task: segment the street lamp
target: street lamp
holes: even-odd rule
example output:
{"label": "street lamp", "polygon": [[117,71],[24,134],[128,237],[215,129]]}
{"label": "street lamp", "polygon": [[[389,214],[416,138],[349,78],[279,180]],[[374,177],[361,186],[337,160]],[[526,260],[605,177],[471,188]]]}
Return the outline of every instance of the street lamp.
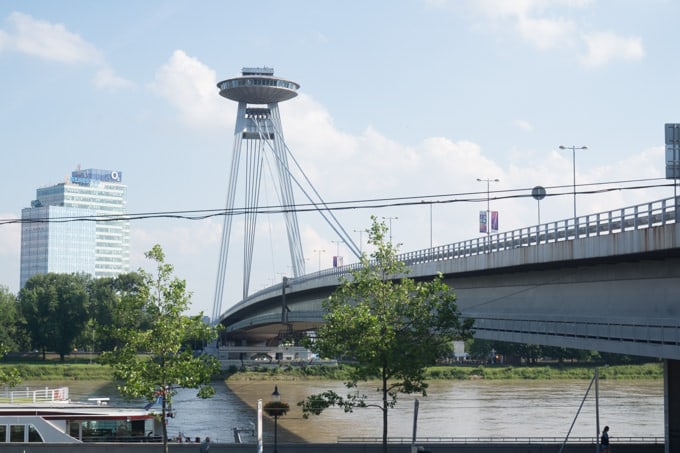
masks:
{"label": "street lamp", "polygon": [[285,415],[289,411],[290,407],[287,403],[281,401],[280,393],[279,393],[277,384],[275,388],[271,396],[272,396],[272,400],[264,405],[263,409],[269,416],[274,418],[275,422],[274,452],[277,453],[277,445],[278,441],[277,437],[278,425],[277,427],[278,417]]}
{"label": "street lamp", "polygon": [[336,253],[334,265],[335,267],[339,267],[340,266],[340,262],[339,247],[344,241],[334,241],[334,240],[330,242],[336,244]]}
{"label": "street lamp", "polygon": [[360,254],[363,254],[362,244],[363,242],[362,238],[363,232],[363,230],[358,230],[354,229],[353,232],[357,233],[358,231],[360,238]]}
{"label": "street lamp", "polygon": [[392,220],[397,220],[400,218],[396,217],[384,217],[383,215],[382,219],[384,220],[388,220],[389,222],[389,238],[390,246],[392,243]]}
{"label": "street lamp", "polygon": [[568,149],[572,149],[572,161],[573,183],[573,216],[575,220],[577,216],[576,211],[576,183],[575,160],[575,150],[585,150],[589,148],[586,146],[577,147],[573,145],[569,146],[559,145],[559,149],[563,150]]}
{"label": "street lamp", "polygon": [[477,182],[486,182],[487,188],[487,198],[486,221],[487,244],[488,250],[490,253],[490,241],[491,221],[490,216],[491,218],[490,203],[490,182],[497,182],[501,181],[497,178],[495,179],[485,178],[477,178]]}
{"label": "street lamp", "polygon": [[327,251],[324,249],[317,249],[313,250],[314,253],[318,253],[318,271],[320,271],[321,261],[320,256],[321,258],[321,253],[325,253]]}

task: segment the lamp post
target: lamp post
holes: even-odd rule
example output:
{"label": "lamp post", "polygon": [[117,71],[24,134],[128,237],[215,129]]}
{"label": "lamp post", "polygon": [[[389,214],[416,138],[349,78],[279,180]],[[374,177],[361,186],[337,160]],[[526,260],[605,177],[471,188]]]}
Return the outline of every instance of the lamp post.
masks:
{"label": "lamp post", "polygon": [[342,241],[332,241],[330,242],[336,244],[336,253],[335,264],[334,262],[335,267],[339,267],[341,265],[340,264],[339,246],[344,242]]}
{"label": "lamp post", "polygon": [[490,207],[490,182],[497,182],[501,181],[497,178],[495,179],[485,178],[477,178],[477,182],[486,182],[487,188],[486,193],[487,191],[487,199],[486,220],[486,224],[487,242],[488,252],[490,252],[490,237],[491,225],[490,218],[491,214]]}
{"label": "lamp post", "polygon": [[320,256],[321,258],[321,253],[325,253],[327,251],[324,249],[317,249],[313,250],[313,252],[318,254],[318,271],[320,271],[320,267],[321,265],[320,263],[321,261]]}
{"label": "lamp post", "polygon": [[430,243],[430,248],[434,247],[433,246],[433,226],[432,221],[433,217],[432,208],[432,202],[427,202],[425,200],[421,200],[421,203],[425,204],[426,203],[429,205],[429,223]]}
{"label": "lamp post", "polygon": [[433,228],[432,217],[433,219],[432,213],[433,207],[431,202],[429,206],[430,228],[430,248],[434,247],[433,246]]}
{"label": "lamp post", "polygon": [[572,162],[573,184],[573,216],[575,220],[577,216],[576,211],[576,183],[575,160],[575,150],[585,150],[589,148],[586,146],[577,147],[573,145],[569,146],[559,145],[559,149],[563,150],[568,149],[572,150]]}
{"label": "lamp post", "polygon": [[278,444],[277,433],[278,428],[277,425],[278,417],[285,415],[289,411],[290,407],[287,403],[281,401],[280,393],[279,393],[277,384],[275,388],[271,396],[272,396],[272,400],[264,405],[263,409],[269,416],[274,418],[275,422],[274,453],[277,453],[277,442]]}
{"label": "lamp post", "polygon": [[358,231],[360,238],[360,244],[359,242],[360,248],[360,254],[363,254],[362,243],[363,245],[363,240],[362,238],[363,234],[363,230],[358,230],[354,229],[353,232],[357,233]]}
{"label": "lamp post", "polygon": [[390,246],[392,243],[392,220],[397,220],[400,218],[396,217],[384,217],[383,215],[382,219],[384,220],[388,220],[389,222],[389,238]]}

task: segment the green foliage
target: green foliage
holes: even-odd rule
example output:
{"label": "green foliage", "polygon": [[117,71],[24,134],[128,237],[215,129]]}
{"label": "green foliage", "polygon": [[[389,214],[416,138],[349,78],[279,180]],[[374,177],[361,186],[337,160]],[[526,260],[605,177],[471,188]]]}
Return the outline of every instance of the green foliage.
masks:
{"label": "green foliage", "polygon": [[19,327],[23,322],[23,317],[16,299],[15,295],[9,292],[9,289],[5,286],[0,285],[0,358],[3,352],[15,351],[27,344],[27,339],[22,331]]}
{"label": "green foliage", "polygon": [[87,286],[90,302],[88,315],[89,319],[85,329],[77,340],[77,344],[87,350],[102,351],[112,351],[117,345],[116,334],[117,328],[148,325],[148,317],[140,316],[136,318],[130,317],[130,313],[123,312],[117,308],[123,299],[136,297],[144,283],[143,278],[140,274],[134,273],[121,274],[112,278],[90,279]]}
{"label": "green foliage", "polygon": [[61,274],[49,273],[35,275],[29,279],[19,293],[18,301],[33,347],[44,351],[49,350],[57,352],[63,361],[65,355],[70,354],[74,347],[75,340],[82,332],[88,319],[88,312],[89,298],[86,288],[87,276],[76,274]]}
{"label": "green foliage", "polygon": [[452,342],[457,339],[466,339],[471,336],[472,320],[461,321],[454,292],[444,283],[441,274],[430,281],[417,281],[407,277],[409,270],[404,263],[397,260],[396,249],[385,239],[387,227],[372,217],[372,228],[368,231],[370,244],[376,246],[370,262],[364,254],[361,259],[362,266],[340,284],[336,291],[324,302],[325,324],[318,329],[316,341],[308,345],[322,357],[351,361],[355,365],[346,383],[351,392],[346,398],[331,392],[314,395],[299,403],[305,414],[315,414],[330,406],[341,406],[347,409],[366,406],[366,396],[356,393],[357,382],[379,378],[382,402],[371,406],[379,408],[383,415],[383,444],[387,439],[387,411],[395,406],[400,393],[426,393],[425,368],[435,364],[436,360],[451,354]]}
{"label": "green foliage", "polygon": [[[175,387],[192,388],[198,389],[198,396],[203,398],[212,397],[214,390],[210,383],[213,376],[219,373],[219,364],[215,358],[205,354],[195,355],[188,345],[195,340],[206,342],[214,340],[217,336],[216,329],[202,322],[202,315],[188,317],[183,314],[190,307],[190,294],[186,291],[186,282],[173,276],[173,266],[165,262],[165,256],[160,246],[156,245],[144,255],[155,264],[155,274],[150,274],[140,269],[143,284],[127,297],[122,298],[116,309],[115,317],[120,320],[120,327],[116,328],[115,337],[118,345],[113,351],[102,354],[103,361],[113,367],[115,378],[123,382],[117,387],[122,394],[131,397],[142,397],[152,402],[158,396],[162,396],[163,409],[161,415],[163,426],[164,449],[167,453],[166,406],[171,403]],[[139,325],[138,319],[148,319],[148,324]]]}
{"label": "green foliage", "polygon": [[[16,339],[17,331],[17,325],[19,317],[19,311],[14,297],[5,286],[0,286],[0,360],[4,357],[6,353],[17,347]],[[0,384],[12,387],[21,382],[20,376],[16,368],[4,367],[0,367]]]}
{"label": "green foliage", "polygon": [[[0,384],[7,385],[5,386],[13,387],[22,381],[18,371],[14,368],[4,367],[0,366]],[[6,353],[8,349],[3,343],[0,343],[0,358],[2,358]]]}

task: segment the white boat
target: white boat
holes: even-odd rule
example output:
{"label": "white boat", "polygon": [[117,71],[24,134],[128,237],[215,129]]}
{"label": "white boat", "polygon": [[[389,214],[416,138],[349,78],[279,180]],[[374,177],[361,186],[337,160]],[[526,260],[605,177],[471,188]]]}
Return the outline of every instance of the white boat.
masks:
{"label": "white boat", "polygon": [[145,408],[108,406],[108,398],[92,398],[87,402],[72,402],[69,398],[68,387],[54,389],[28,390],[16,390],[0,392],[0,444],[10,442],[78,443],[83,442],[149,442],[159,441],[162,428],[159,417],[155,417],[159,410],[156,405],[149,405]]}

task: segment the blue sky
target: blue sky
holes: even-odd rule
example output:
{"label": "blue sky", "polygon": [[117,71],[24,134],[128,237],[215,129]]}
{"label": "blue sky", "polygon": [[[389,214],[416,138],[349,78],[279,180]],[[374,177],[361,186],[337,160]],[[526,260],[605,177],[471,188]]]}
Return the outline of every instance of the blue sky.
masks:
{"label": "blue sky", "polygon": [[[128,212],[137,213],[224,208],[237,104],[219,97],[216,82],[239,75],[243,66],[273,66],[276,75],[300,83],[300,96],[281,105],[284,133],[291,151],[326,202],[478,192],[477,202],[441,203],[433,207],[419,206],[348,210],[336,214],[348,231],[367,229],[370,215],[393,217],[392,234],[403,252],[478,237],[478,211],[486,209],[486,185],[476,178],[500,179],[490,189],[500,191],[545,186],[551,196],[541,202],[541,220],[552,221],[572,216],[572,154],[558,145],[589,146],[575,155],[577,184],[607,183],[596,187],[625,188],[627,180],[664,178],[664,123],[679,122],[680,33],[677,26],[680,3],[667,0],[433,0],[352,2],[296,1],[225,2],[221,1],[3,1],[0,5],[0,142],[4,172],[1,185],[0,219],[16,219],[35,196],[35,188],[61,182],[75,167],[121,170],[128,188]],[[193,294],[193,310],[211,314],[222,222],[216,218],[199,221],[160,219],[134,221],[131,226],[132,268],[147,267],[142,253],[158,242]],[[265,287],[291,272],[281,217],[260,217],[251,290]],[[329,266],[336,251],[353,261],[318,215],[299,214],[307,271]],[[663,187],[578,196],[578,213],[585,214],[672,196],[673,188]],[[0,225],[0,284],[18,292],[21,230],[13,223]],[[500,212],[500,230],[505,231],[537,223],[537,201],[527,197],[492,201],[492,209]],[[240,300],[240,219],[234,221],[224,308]],[[275,196],[264,189],[262,204],[276,204]]]}

